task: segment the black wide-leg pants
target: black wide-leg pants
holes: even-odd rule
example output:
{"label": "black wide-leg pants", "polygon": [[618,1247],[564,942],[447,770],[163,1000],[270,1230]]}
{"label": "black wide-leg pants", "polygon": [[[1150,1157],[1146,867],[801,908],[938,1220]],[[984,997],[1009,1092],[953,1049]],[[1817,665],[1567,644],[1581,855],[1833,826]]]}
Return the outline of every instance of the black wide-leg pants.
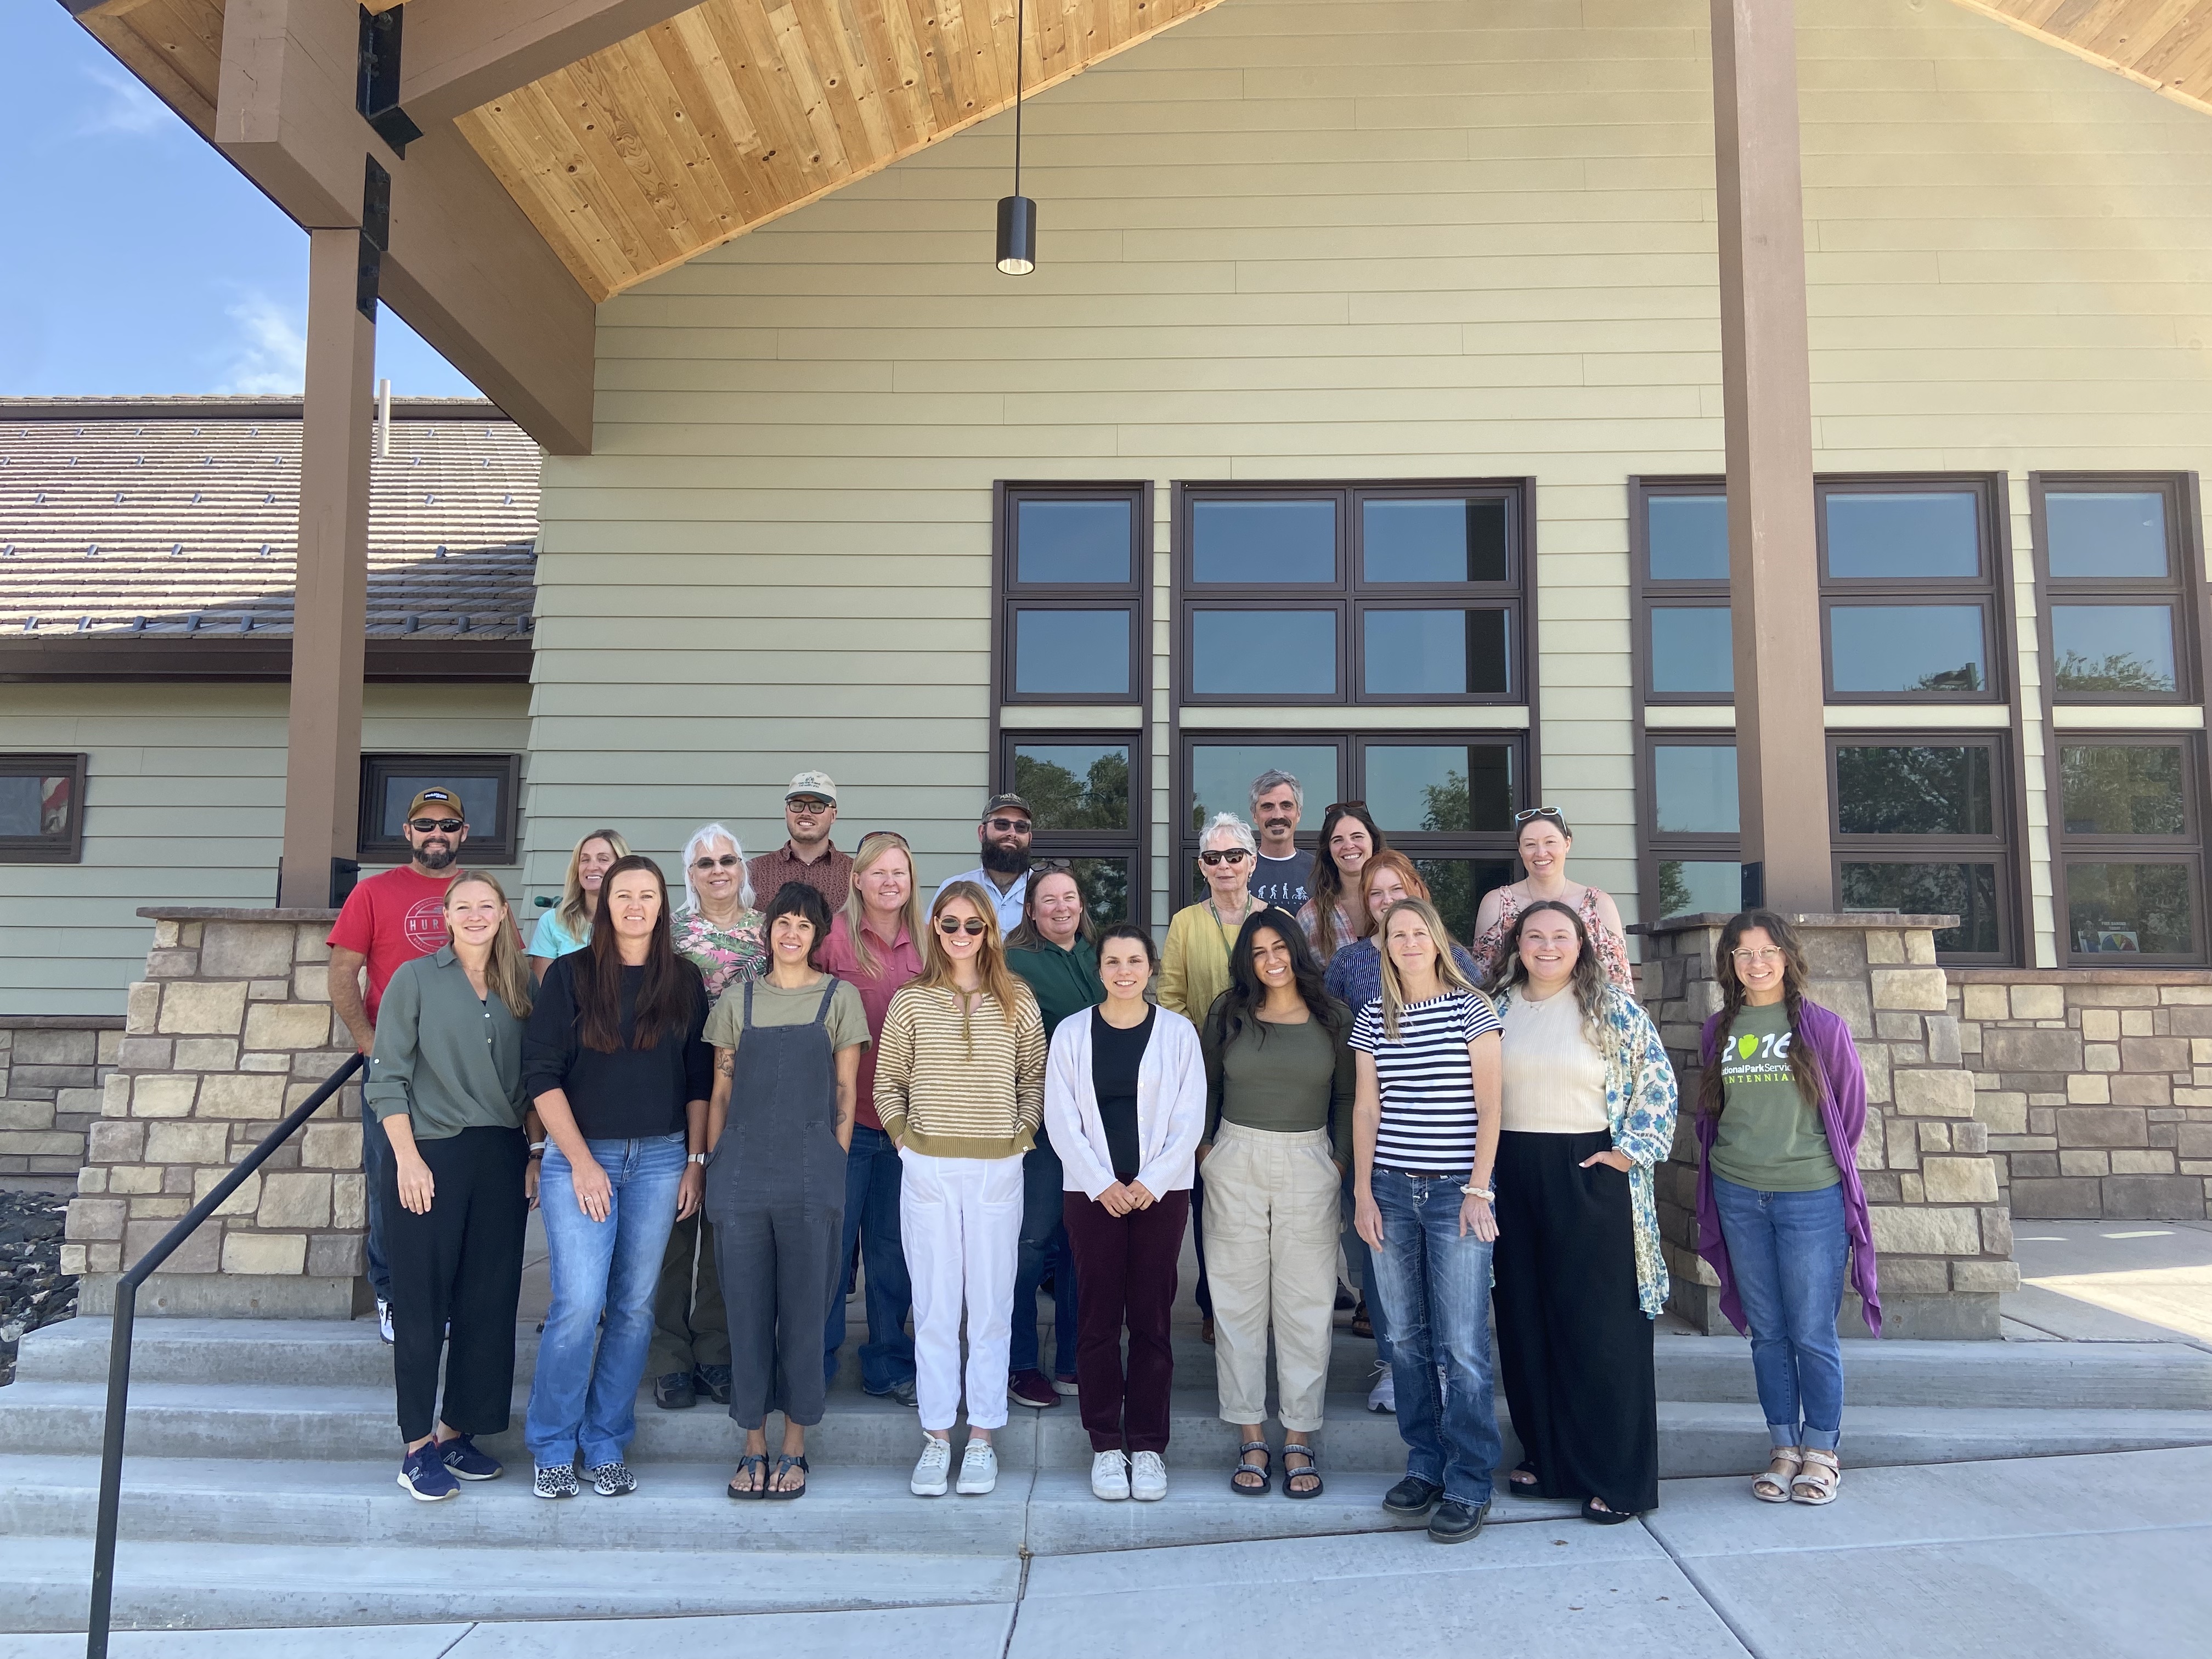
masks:
{"label": "black wide-leg pants", "polygon": [[[416,1143],[434,1182],[431,1209],[417,1216],[399,1202],[395,1161],[388,1154],[380,1160],[380,1200],[385,1206],[385,1241],[391,1276],[398,1417],[402,1437],[410,1443],[430,1436],[440,1419],[463,1435],[495,1434],[510,1426],[518,1310],[528,1209],[524,1183],[529,1151],[523,1130],[483,1126]],[[445,1359],[445,1392],[439,1404],[441,1351]],[[364,1133],[383,1135],[381,1123],[370,1122]]]}
{"label": "black wide-leg pants", "polygon": [[1628,1175],[1603,1164],[1581,1168],[1582,1160],[1612,1146],[1610,1133],[1502,1133],[1494,1181],[1498,1230],[1494,1267],[1499,1369],[1510,1418],[1545,1497],[1599,1498],[1611,1510],[1638,1514],[1657,1505],[1657,1435],[1652,1322],[1640,1310]]}

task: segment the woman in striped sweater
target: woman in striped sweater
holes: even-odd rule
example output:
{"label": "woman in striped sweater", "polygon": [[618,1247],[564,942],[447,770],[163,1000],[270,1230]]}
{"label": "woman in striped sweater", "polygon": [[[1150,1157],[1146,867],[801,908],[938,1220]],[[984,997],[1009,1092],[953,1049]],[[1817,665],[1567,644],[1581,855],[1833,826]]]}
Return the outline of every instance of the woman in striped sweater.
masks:
{"label": "woman in striped sweater", "polygon": [[990,1434],[1007,1422],[1008,1351],[1024,1197],[1023,1164],[1042,1120],[1048,1043],[1036,999],[1006,967],[994,902],[975,884],[956,880],[939,892],[932,908],[926,970],[894,997],[884,1019],[875,1075],[875,1110],[902,1158],[901,1229],[914,1294],[917,1402],[926,1443],[909,1485],[917,1496],[944,1495],[951,1467],[950,1434],[962,1401],[961,1329],[967,1314],[966,1401],[970,1431],[957,1485],[963,1495],[990,1492],[998,1471]]}

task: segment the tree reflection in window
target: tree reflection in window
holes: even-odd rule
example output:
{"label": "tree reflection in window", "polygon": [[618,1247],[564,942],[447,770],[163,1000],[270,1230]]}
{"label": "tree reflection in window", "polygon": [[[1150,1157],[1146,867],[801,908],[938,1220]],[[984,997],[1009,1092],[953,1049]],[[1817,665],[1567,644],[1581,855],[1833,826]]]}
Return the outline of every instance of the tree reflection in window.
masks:
{"label": "tree reflection in window", "polygon": [[2145,661],[2130,653],[2115,653],[2094,660],[2077,651],[2069,651],[2057,660],[2055,671],[2057,690],[2063,691],[2100,693],[2171,693],[2175,687],[2172,669]]}
{"label": "tree reflection in window", "polygon": [[1069,762],[1079,763],[1080,751],[1072,746],[1054,745],[1048,750],[1017,750],[1014,758],[1015,789],[1030,805],[1036,830],[1126,830],[1129,824],[1129,760],[1127,748],[1106,748],[1095,752],[1080,775]]}
{"label": "tree reflection in window", "polygon": [[1839,831],[1844,835],[1986,836],[1993,833],[1991,750],[1985,745],[1839,746],[1836,753]]}

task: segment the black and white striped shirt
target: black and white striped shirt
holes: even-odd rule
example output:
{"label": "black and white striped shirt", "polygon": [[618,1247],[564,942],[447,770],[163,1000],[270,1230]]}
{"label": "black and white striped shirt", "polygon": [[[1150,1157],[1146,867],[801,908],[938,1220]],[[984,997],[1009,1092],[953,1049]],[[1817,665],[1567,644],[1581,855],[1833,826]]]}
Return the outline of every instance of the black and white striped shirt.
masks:
{"label": "black and white striped shirt", "polygon": [[1475,1158],[1478,1115],[1468,1043],[1486,1034],[1501,1030],[1501,1023],[1489,999],[1475,993],[1455,992],[1399,1009],[1397,1040],[1385,1036],[1381,1000],[1368,1001],[1357,1018],[1349,1046],[1374,1057],[1382,1103],[1374,1160],[1381,1166],[1437,1174],[1471,1170]]}

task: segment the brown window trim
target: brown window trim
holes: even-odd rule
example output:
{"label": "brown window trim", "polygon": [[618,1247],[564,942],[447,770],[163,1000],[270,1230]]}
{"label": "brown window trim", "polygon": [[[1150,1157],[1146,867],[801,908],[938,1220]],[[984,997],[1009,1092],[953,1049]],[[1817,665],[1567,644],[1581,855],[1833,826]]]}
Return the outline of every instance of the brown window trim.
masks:
{"label": "brown window trim", "polygon": [[1737,735],[1733,727],[1669,727],[1644,730],[1638,754],[1637,800],[1639,830],[1638,876],[1640,894],[1650,896],[1639,908],[1646,921],[1658,921],[1659,867],[1663,862],[1680,861],[1741,863],[1741,833],[1662,831],[1657,826],[1656,752],[1668,747],[1736,747]]}
{"label": "brown window trim", "polygon": [[70,781],[70,806],[67,831],[59,836],[0,836],[0,864],[75,864],[82,862],[88,756],[81,752],[0,752],[0,775],[13,776],[69,776]]}
{"label": "brown window trim", "polygon": [[392,772],[417,772],[452,779],[498,774],[501,779],[500,823],[494,826],[471,824],[459,863],[500,868],[520,862],[520,850],[519,830],[521,757],[512,754],[441,754],[378,752],[362,755],[357,854],[361,862],[409,861],[412,853],[404,838],[384,837],[376,833],[375,806],[382,776]]}
{"label": "brown window trim", "polygon": [[[1152,485],[1146,481],[995,482],[993,503],[991,696],[994,726],[1001,706],[1142,706],[1150,690],[1152,651]],[[1132,506],[1132,580],[1125,584],[1022,583],[1014,579],[1017,505],[1024,499],[1125,500]],[[1131,611],[1129,677],[1126,693],[1018,693],[1013,687],[1014,619],[1016,610],[1106,610],[1125,607]]]}
{"label": "brown window trim", "polygon": [[1125,858],[1130,865],[1129,921],[1149,926],[1149,834],[1151,814],[1149,725],[1115,729],[1000,727],[994,758],[995,790],[1002,792],[1015,790],[1014,751],[1018,746],[1042,744],[1091,744],[1127,746],[1130,751],[1130,826],[1127,830],[1036,829],[1032,835],[1032,854],[1035,859]]}
{"label": "brown window trim", "polygon": [[[2201,702],[2212,682],[2212,611],[2207,611],[2212,592],[2204,578],[2197,475],[2193,472],[2031,472],[2028,476],[2039,664],[2045,705],[2185,705]],[[2122,605],[2146,600],[2170,603],[2175,617],[2175,690],[2170,693],[2058,691],[2057,688],[2053,609],[2057,604],[2106,602]],[[2049,493],[2099,492],[2160,494],[2165,501],[2170,574],[2161,578],[2055,578],[2051,574],[2045,498]]]}
{"label": "brown window trim", "polygon": [[[2203,733],[2187,730],[2089,731],[2067,727],[2050,730],[2046,763],[2051,837],[2053,916],[2062,963],[2069,967],[2125,968],[2203,964],[2208,960],[2206,876],[2203,836],[2208,817],[2208,777]],[[2075,948],[2068,892],[2068,871],[2073,862],[2180,863],[2189,867],[2193,951],[2187,953],[2086,953]],[[2062,749],[2075,746],[2117,747],[2179,747],[2182,756],[2185,829],[2178,836],[2076,835],[2068,831],[2064,815]]]}
{"label": "brown window trim", "polygon": [[[1267,485],[1177,482],[1173,487],[1170,544],[1171,591],[1176,615],[1172,636],[1172,682],[1179,705],[1198,707],[1405,706],[1518,706],[1533,702],[1528,574],[1533,550],[1534,481],[1527,478],[1321,481]],[[1502,500],[1506,505],[1506,580],[1501,582],[1368,583],[1360,574],[1363,528],[1359,504],[1370,500],[1432,499],[1441,495]],[[1337,614],[1335,691],[1284,696],[1192,691],[1193,616],[1201,610],[1333,611]],[[1370,608],[1506,611],[1507,689],[1504,693],[1367,693],[1357,677],[1363,665],[1364,612]],[[1252,585],[1195,582],[1190,577],[1192,508],[1200,501],[1328,500],[1335,505],[1334,578],[1327,583]]]}
{"label": "brown window trim", "polygon": [[[2021,956],[2022,916],[2020,886],[2023,865],[2015,805],[2018,798],[2009,732],[1997,728],[1866,729],[1833,728],[1826,732],[1829,783],[1832,867],[1838,906],[1843,904],[1841,867],[1847,863],[1994,864],[1999,947],[1993,952],[1938,951],[1938,963],[1961,965],[2016,966]],[[1993,831],[1986,836],[1846,834],[1840,828],[1841,798],[1838,778],[1838,752],[1843,747],[1983,747],[1991,753],[1990,801]]]}
{"label": "brown window trim", "polygon": [[1650,576],[1650,502],[1653,498],[1725,495],[1725,477],[1629,477],[1632,681],[1643,702],[1651,705],[1732,707],[1733,692],[1658,692],[1651,687],[1656,659],[1651,635],[1651,613],[1662,608],[1728,609],[1731,601],[1728,580],[1661,580]]}

